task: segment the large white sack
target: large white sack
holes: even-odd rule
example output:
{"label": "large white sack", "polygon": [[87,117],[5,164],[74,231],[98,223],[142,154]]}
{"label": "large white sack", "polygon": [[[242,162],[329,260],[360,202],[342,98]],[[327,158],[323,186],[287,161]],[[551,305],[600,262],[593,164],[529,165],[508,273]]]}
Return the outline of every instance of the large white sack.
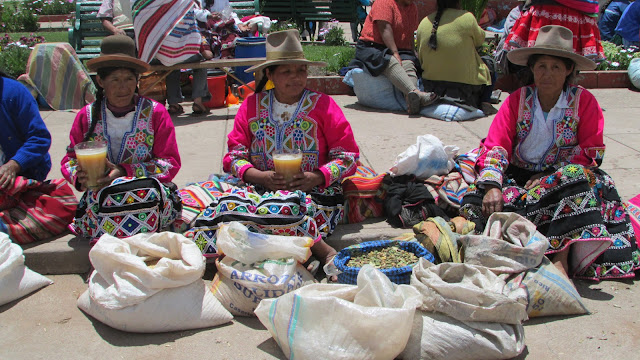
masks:
{"label": "large white sack", "polygon": [[165,289],[157,293],[138,304],[119,309],[109,309],[92,300],[89,294],[89,290],[85,291],[78,299],[77,306],[92,317],[109,326],[122,331],[145,333],[154,333],[202,328],[215,326],[229,322],[233,317],[210,292],[204,280],[200,279],[181,287]]}
{"label": "large white sack", "polygon": [[269,235],[250,232],[243,224],[237,222],[221,225],[218,236],[218,250],[226,256],[216,260],[217,272],[211,284],[211,291],[224,307],[234,315],[245,316],[254,316],[254,311],[262,299],[275,298],[304,286],[315,282],[313,275],[301,264],[307,260],[311,254],[312,239],[307,237]]}
{"label": "large white sack", "polygon": [[524,329],[521,324],[509,324],[486,322],[465,322],[454,319],[446,315],[435,312],[425,312],[418,310],[415,315],[411,335],[405,348],[398,358],[406,360],[422,359],[471,360],[494,359],[508,359],[516,357],[524,350],[525,344]]}
{"label": "large white sack", "polygon": [[184,286],[202,278],[206,266],[204,257],[195,243],[191,240],[179,234],[170,232],[162,232],[151,234],[138,234],[134,236],[120,239],[107,234],[103,235],[89,252],[89,257],[95,270],[89,281],[89,292],[92,300],[107,308],[118,309],[137,304],[158,292],[164,289]]}
{"label": "large white sack", "polygon": [[538,231],[535,225],[521,215],[511,212],[496,212],[489,217],[483,235],[462,235],[459,240],[462,244],[464,249],[464,263],[484,266],[497,273],[519,273],[534,268],[540,264],[549,245],[548,239]]}
{"label": "large white sack", "polygon": [[576,288],[566,275],[558,270],[544,255],[549,246],[549,240],[538,231],[533,223],[516,213],[500,212],[492,214],[489,218],[483,235],[467,235],[459,237],[464,249],[464,263],[486,266],[497,274],[506,274],[501,276],[507,282],[507,286],[515,291],[526,291],[528,300],[527,310],[529,317],[560,315],[571,315],[588,313]]}
{"label": "large white sack", "polygon": [[0,305],[2,305],[20,298],[54,282],[51,280],[31,270],[24,265],[24,260],[23,251],[21,247],[10,240],[8,234],[0,232]]}
{"label": "large white sack", "polygon": [[357,285],[329,284],[315,284],[309,285],[275,299],[266,299],[261,301],[255,312],[262,323],[270,332],[288,358],[305,359],[393,359],[404,349],[410,334],[412,321],[416,307],[420,302],[420,294],[410,285],[395,285],[383,274],[369,265],[365,265],[358,274]]}
{"label": "large white sack", "polygon": [[95,270],[90,277],[88,290],[82,294],[77,303],[79,308],[103,323],[120,330],[134,332],[160,332],[208,327],[226,323],[232,319],[232,315],[226,311],[209,291],[201,278],[205,269],[205,259],[195,243],[182,235],[168,232],[150,234],[140,234],[127,238],[119,239],[109,235],[103,235],[89,253],[90,258]]}
{"label": "large white sack", "polygon": [[490,322],[513,324],[519,324],[528,318],[526,310],[527,300],[525,291],[521,289],[509,289],[504,281],[485,267],[460,263],[442,263],[436,266],[426,260],[421,258],[418,263],[413,269],[411,283],[422,295],[422,301],[421,310],[439,312],[461,321]]}

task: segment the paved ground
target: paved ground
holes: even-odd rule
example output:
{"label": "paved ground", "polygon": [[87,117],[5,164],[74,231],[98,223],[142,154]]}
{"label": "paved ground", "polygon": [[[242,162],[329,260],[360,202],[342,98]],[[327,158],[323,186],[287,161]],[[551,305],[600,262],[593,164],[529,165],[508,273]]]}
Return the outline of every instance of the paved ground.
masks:
{"label": "paved ground", "polygon": [[[25,251],[28,266],[41,273],[67,275],[51,275],[56,283],[20,300],[0,307],[0,358],[127,358],[180,358],[212,357],[224,359],[254,358],[259,359],[282,359],[284,355],[262,325],[255,319],[235,318],[232,324],[216,328],[154,335],[129,334],[114,330],[93,320],[78,310],[75,304],[76,299],[86,288],[81,274],[88,270],[87,245],[68,235],[56,240],[29,248]],[[640,343],[636,335],[640,329],[636,306],[640,287],[632,281],[610,281],[599,283],[577,281],[576,285],[592,315],[587,316],[546,318],[530,320],[525,325],[527,349],[521,357],[533,359],[611,358],[634,357]],[[416,136],[429,133],[438,137],[446,144],[458,145],[462,152],[471,149],[485,135],[491,122],[491,117],[463,123],[448,123],[432,119],[377,111],[360,106],[353,96],[334,96],[352,125],[362,152],[362,160],[379,172],[385,171],[392,165],[396,155],[415,142]],[[637,116],[640,105],[640,93],[624,89],[598,89],[592,91],[605,111],[605,141],[607,152],[603,167],[615,180],[623,200],[640,193],[640,184],[637,180],[640,173],[640,146],[636,140],[640,134]],[[207,117],[192,117],[185,115],[174,118],[183,166],[175,181],[180,187],[189,182],[206,179],[210,173],[221,171],[221,160],[225,150],[225,137],[231,128],[236,108],[216,109]],[[361,224],[343,226],[327,240],[337,248],[363,240],[394,235],[405,231],[390,228],[380,219]],[[43,111],[42,115],[53,136],[52,159],[61,159],[68,142],[68,133],[75,114],[71,112],[51,112]],[[55,163],[49,177],[60,177],[59,167]],[[183,104],[187,110],[191,104]]]}

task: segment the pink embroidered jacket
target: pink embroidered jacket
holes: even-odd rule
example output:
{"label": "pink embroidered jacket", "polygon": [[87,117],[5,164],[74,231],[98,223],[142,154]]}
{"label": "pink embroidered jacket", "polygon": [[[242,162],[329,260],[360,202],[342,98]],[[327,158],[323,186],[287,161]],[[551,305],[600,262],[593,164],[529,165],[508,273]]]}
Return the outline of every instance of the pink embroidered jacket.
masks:
{"label": "pink embroidered jacket", "polygon": [[277,148],[291,149],[298,148],[303,151],[302,171],[312,171],[319,170],[324,174],[326,187],[355,173],[359,156],[359,149],[355,141],[352,130],[342,111],[332,98],[324,94],[306,90],[290,120],[281,124],[271,118],[273,91],[268,91],[253,95],[246,99],[240,107],[236,116],[233,129],[228,136],[228,151],[223,160],[223,170],[243,179],[244,172],[252,166],[262,171],[275,169],[271,154]]}
{"label": "pink embroidered jacket", "polygon": [[565,91],[567,103],[563,108],[564,114],[561,119],[555,120],[553,132],[554,141],[539,163],[532,163],[524,160],[521,154],[521,144],[530,133],[534,114],[535,86],[527,86],[516,91],[507,98],[492,123],[487,137],[481,145],[479,155],[475,164],[475,169],[478,174],[476,184],[490,183],[500,186],[503,182],[503,175],[509,164],[535,172],[542,172],[552,168],[556,169],[569,164],[577,164],[589,167],[599,166],[604,156],[603,130],[604,122],[602,111],[594,96],[582,87],[571,86]]}
{"label": "pink embroidered jacket", "polygon": [[[109,147],[107,152],[109,161],[122,166],[130,177],[154,177],[162,182],[169,182],[174,178],[181,166],[180,158],[173,124],[169,114],[163,106],[156,102],[144,97],[138,97],[132,128],[132,131],[125,133],[118,159],[113,159],[111,155],[111,144],[106,123],[102,120],[106,115],[106,106],[104,101],[102,108],[102,116],[99,116],[94,131],[88,140],[101,140],[106,141]],[[61,162],[61,173],[71,183],[77,186],[77,161],[73,147],[84,139],[84,135],[89,129],[89,119],[91,118],[92,104],[89,104],[79,111],[75,119],[70,132],[70,145],[67,153]]]}

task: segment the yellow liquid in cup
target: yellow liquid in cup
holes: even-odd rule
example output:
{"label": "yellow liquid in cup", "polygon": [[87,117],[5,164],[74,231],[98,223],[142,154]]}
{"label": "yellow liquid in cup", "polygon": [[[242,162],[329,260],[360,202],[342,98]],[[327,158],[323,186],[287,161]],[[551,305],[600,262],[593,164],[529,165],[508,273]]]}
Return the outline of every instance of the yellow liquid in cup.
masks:
{"label": "yellow liquid in cup", "polygon": [[76,149],[76,155],[79,163],[82,168],[87,174],[88,178],[87,185],[88,188],[98,188],[98,182],[96,181],[104,176],[106,168],[106,161],[107,149],[106,148],[90,149]]}
{"label": "yellow liquid in cup", "polygon": [[286,182],[291,182],[294,175],[300,173],[301,169],[302,157],[302,153],[292,154],[273,154],[273,159],[276,173],[284,176]]}

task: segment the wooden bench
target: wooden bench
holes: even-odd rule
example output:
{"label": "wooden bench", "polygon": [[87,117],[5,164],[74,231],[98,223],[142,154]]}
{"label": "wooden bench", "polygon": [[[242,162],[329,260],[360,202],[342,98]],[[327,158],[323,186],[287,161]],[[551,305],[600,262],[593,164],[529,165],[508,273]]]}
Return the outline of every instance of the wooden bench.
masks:
{"label": "wooden bench", "polygon": [[97,14],[101,5],[102,1],[85,1],[77,0],[76,7],[75,21],[68,31],[69,42],[75,50],[80,60],[87,60],[98,56],[100,52],[100,43],[102,38],[112,34],[104,28],[102,24],[102,20],[97,18]]}
{"label": "wooden bench", "polygon": [[264,0],[263,6],[260,12],[265,16],[282,21],[292,20],[300,26],[306,21],[324,21],[337,20],[341,22],[357,22],[358,20],[356,9],[356,5],[360,3],[356,0],[336,0],[332,1],[326,0],[295,0],[291,1],[283,0]]}
{"label": "wooden bench", "polygon": [[259,14],[260,6],[260,0],[230,0],[230,4],[234,11],[238,16],[241,20],[245,16],[256,15],[254,14]]}

